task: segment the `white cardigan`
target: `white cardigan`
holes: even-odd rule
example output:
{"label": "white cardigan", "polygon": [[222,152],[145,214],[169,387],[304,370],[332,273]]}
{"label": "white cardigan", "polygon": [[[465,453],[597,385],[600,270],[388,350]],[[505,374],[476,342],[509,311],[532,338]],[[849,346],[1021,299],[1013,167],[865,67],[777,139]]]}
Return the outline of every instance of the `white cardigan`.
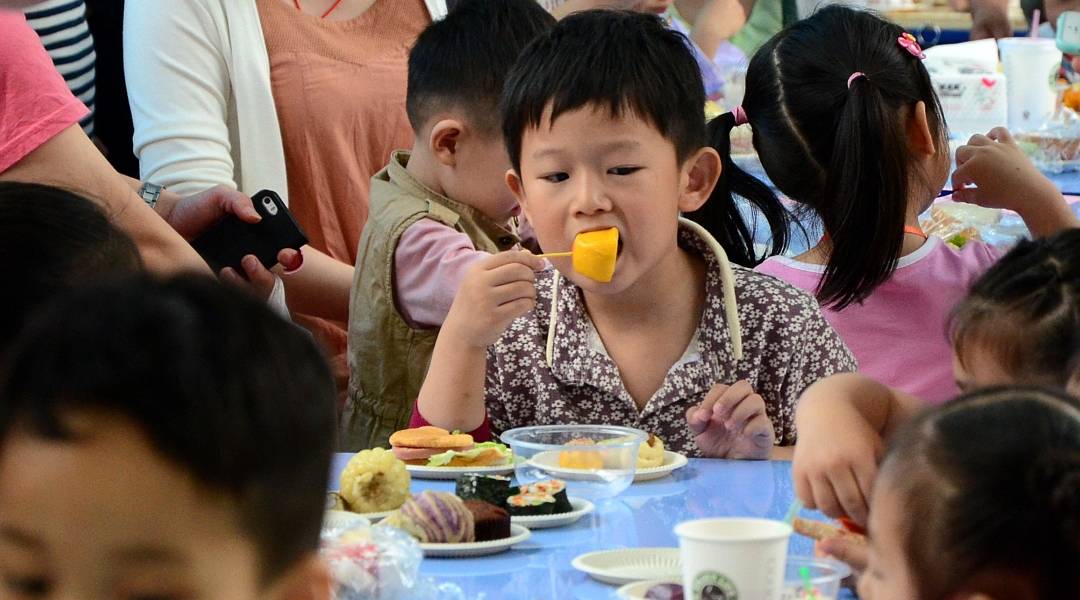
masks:
{"label": "white cardigan", "polygon": [[[284,153],[276,109],[272,95],[268,55],[255,0],[129,0],[125,2],[124,29],[124,66],[134,126],[133,152],[139,158],[141,179],[164,185],[184,196],[221,184],[236,188],[250,195],[261,189],[274,189],[288,203]],[[424,0],[433,21],[446,16],[446,0]]]}

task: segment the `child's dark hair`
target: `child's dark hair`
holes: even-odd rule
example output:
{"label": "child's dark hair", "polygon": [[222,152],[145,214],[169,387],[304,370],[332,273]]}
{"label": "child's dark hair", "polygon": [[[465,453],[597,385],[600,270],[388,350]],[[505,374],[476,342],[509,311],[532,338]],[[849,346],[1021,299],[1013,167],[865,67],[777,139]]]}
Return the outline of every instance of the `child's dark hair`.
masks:
{"label": "child's dark hair", "polygon": [[1017,575],[1034,587],[1038,598],[1056,598],[1080,585],[1080,401],[1060,391],[1031,387],[1001,387],[980,390],[918,416],[894,437],[882,467],[882,477],[905,510],[906,532],[902,542],[922,599],[946,598],[959,591],[980,592],[962,587],[990,573]]}
{"label": "child's dark hair", "polygon": [[419,132],[437,110],[454,107],[464,110],[471,122],[485,134],[492,135],[499,133],[498,102],[505,78],[521,50],[539,34],[548,30],[555,24],[555,19],[534,0],[460,0],[445,18],[430,25],[419,35],[409,55],[406,109],[413,130]]}
{"label": "child's dark hair", "polygon": [[160,455],[186,472],[206,490],[226,494],[234,500],[240,528],[256,547],[263,584],[270,584],[304,554],[317,548],[334,439],[335,391],[328,367],[308,335],[276,315],[259,300],[200,276],[188,275],[161,282],[146,276],[77,288],[58,298],[31,321],[13,347],[0,387],[0,448],[14,429],[60,443],[80,443],[65,425],[67,415],[79,411],[101,411],[128,419],[142,430]]}
{"label": "child's dark hair", "polygon": [[926,178],[913,167],[908,142],[906,121],[910,108],[923,101],[936,148],[947,149],[947,132],[939,103],[923,63],[897,43],[903,29],[870,13],[841,6],[829,6],[779,32],[750,59],[743,106],[753,130],[753,142],[767,174],[781,192],[817,212],[832,245],[818,293],[820,302],[839,308],[864,299],[894,272],[903,242],[903,228],[911,197]]}
{"label": "child's dark hair", "polygon": [[136,246],[128,236],[111,224],[103,212],[89,200],[62,189],[32,183],[0,182],[0,264],[4,265],[6,277],[11,283],[0,297],[0,356],[15,337],[32,310],[63,290],[79,284],[120,274],[129,274],[141,269],[141,261]]}
{"label": "child's dark hair", "polygon": [[730,157],[730,131],[735,121],[730,112],[715,119],[706,127],[704,115],[705,95],[699,68],[684,36],[667,28],[657,16],[625,11],[593,10],[569,15],[525,49],[507,79],[501,103],[504,139],[514,169],[520,173],[522,140],[526,129],[539,127],[549,106],[552,122],[562,114],[590,105],[608,110],[613,118],[630,113],[648,122],[673,144],[680,164],[701,148],[712,143],[723,160],[721,177],[704,207],[688,215],[712,233],[735,263],[750,267],[760,262],[753,245],[752,229],[744,220],[731,194],[740,195],[764,213],[772,231],[771,253],[781,253],[787,246],[789,214],[770,189],[736,167]]}
{"label": "child's dark hair", "polygon": [[1022,241],[975,281],[967,297],[954,309],[951,319],[951,335],[956,355],[962,366],[973,347],[991,354],[995,363],[1017,380],[1064,388],[1080,367],[1080,229],[1068,229],[1049,238]]}

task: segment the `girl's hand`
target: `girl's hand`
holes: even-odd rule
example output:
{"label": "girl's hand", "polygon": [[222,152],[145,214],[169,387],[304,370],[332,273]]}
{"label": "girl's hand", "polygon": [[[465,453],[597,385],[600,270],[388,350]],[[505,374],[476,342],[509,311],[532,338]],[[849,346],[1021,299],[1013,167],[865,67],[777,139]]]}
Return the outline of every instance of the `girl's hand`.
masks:
{"label": "girl's hand", "polygon": [[835,559],[845,563],[850,566],[853,572],[851,577],[858,578],[867,569],[869,546],[865,541],[857,541],[847,537],[839,536],[819,541],[815,545],[815,550]]}
{"label": "girl's hand", "polygon": [[868,515],[870,494],[883,448],[882,437],[860,416],[844,410],[820,411],[822,414],[809,414],[814,410],[813,399],[803,396],[797,416],[798,440],[793,458],[792,473],[796,494],[807,508],[816,509],[833,518],[846,516],[864,526]]}
{"label": "girl's hand", "polygon": [[732,385],[718,384],[711,389],[701,403],[688,409],[685,417],[697,444],[705,456],[716,458],[749,459],[767,459],[776,439],[772,424],[766,413],[764,399],[754,392],[748,381],[741,380]]}
{"label": "girl's hand", "polygon": [[971,137],[966,145],[960,146],[956,152],[957,168],[952,176],[953,200],[993,208],[1010,209],[1022,214],[1027,210],[1042,206],[1049,202],[1060,202],[1061,195],[1053,184],[1034,165],[1018,146],[1009,131],[1001,126],[993,129],[985,135],[978,134]]}
{"label": "girl's hand", "polygon": [[477,261],[469,267],[461,283],[440,335],[452,335],[457,341],[477,350],[484,350],[498,339],[513,320],[531,310],[536,303],[535,272],[545,268],[543,260],[526,251],[513,250],[493,255]]}

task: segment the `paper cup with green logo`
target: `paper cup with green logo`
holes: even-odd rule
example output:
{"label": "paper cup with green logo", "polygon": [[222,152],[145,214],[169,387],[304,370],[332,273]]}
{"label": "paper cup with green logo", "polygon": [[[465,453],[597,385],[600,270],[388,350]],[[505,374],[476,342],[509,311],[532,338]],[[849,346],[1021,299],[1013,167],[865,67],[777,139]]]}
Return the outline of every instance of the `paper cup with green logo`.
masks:
{"label": "paper cup with green logo", "polygon": [[710,518],[679,523],[674,530],[679,540],[685,600],[780,600],[784,585],[784,571],[789,538],[792,532],[791,526],[781,521],[750,518]]}

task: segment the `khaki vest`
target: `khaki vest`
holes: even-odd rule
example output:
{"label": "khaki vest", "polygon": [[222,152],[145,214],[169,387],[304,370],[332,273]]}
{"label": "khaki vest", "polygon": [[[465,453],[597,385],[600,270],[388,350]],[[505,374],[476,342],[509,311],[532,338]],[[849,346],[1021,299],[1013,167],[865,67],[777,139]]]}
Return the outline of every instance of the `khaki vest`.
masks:
{"label": "khaki vest", "polygon": [[495,253],[514,247],[520,239],[507,228],[499,225],[474,209],[435,193],[418,182],[405,169],[409,154],[401,151],[394,153],[390,164],[372,178],[369,215],[360,239],[350,305],[348,340],[349,389],[340,427],[339,448],[345,452],[375,447],[389,447],[388,435],[408,426],[413,406],[428,368],[438,329],[414,329],[403,319],[394,302],[394,254],[401,235],[411,225],[423,218],[432,219],[467,235],[478,250]]}

